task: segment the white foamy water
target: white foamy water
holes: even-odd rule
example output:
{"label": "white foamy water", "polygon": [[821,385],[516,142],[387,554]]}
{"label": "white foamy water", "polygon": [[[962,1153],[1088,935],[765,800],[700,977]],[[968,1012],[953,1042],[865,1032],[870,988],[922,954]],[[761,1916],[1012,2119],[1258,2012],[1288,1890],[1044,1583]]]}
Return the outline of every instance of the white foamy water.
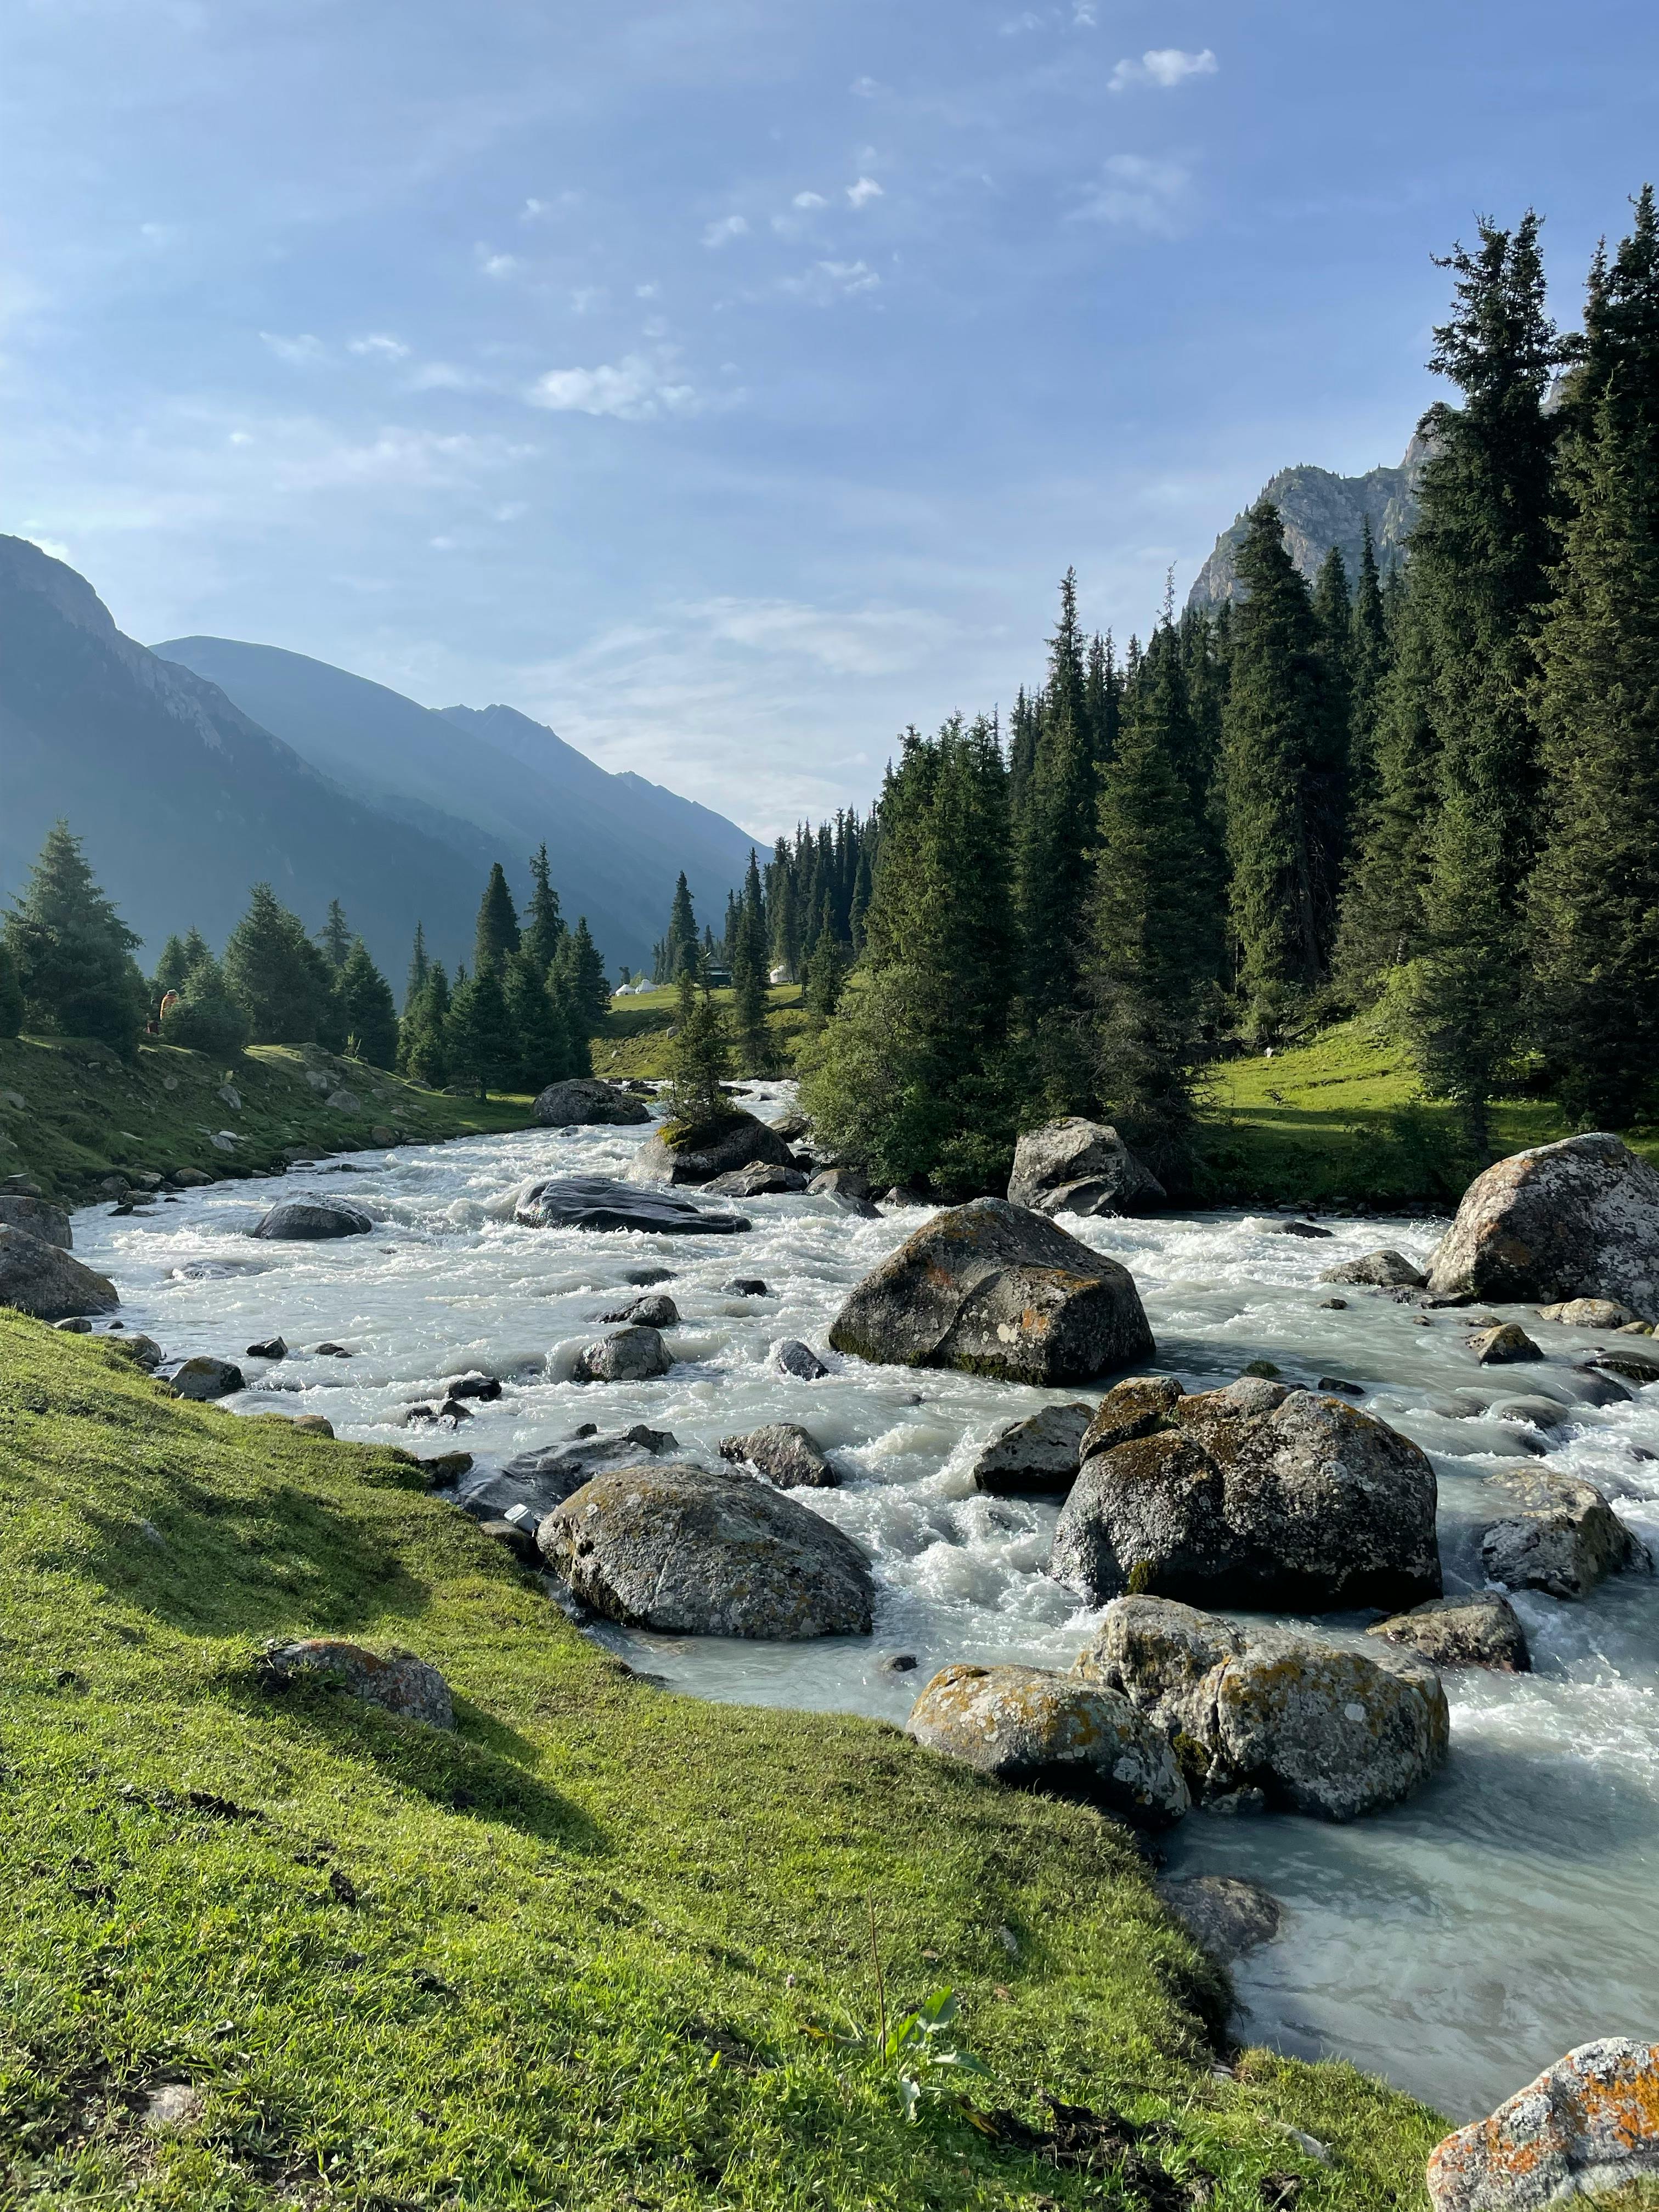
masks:
{"label": "white foamy water", "polygon": [[[931,1670],[956,1658],[1069,1665],[1098,1615],[1044,1576],[1054,1506],[978,1496],[969,1474],[977,1449],[1008,1421],[1051,1400],[1091,1397],[836,1360],[827,1380],[806,1384],[772,1371],[773,1346],[797,1336],[824,1352],[828,1326],[847,1290],[918,1224],[915,1212],[860,1222],[809,1196],[745,1200],[750,1235],[692,1239],[520,1229],[488,1209],[528,1175],[620,1172],[641,1131],[539,1132],[356,1157],[272,1182],[216,1186],[125,1219],[90,1210],[75,1218],[76,1254],[118,1281],[126,1327],[153,1334],[169,1353],[210,1352],[241,1360],[253,1385],[233,1407],[325,1413],[342,1435],[433,1451],[461,1444],[485,1468],[596,1420],[605,1432],[645,1420],[712,1465],[720,1437],[777,1419],[804,1422],[842,1470],[843,1488],[794,1494],[868,1547],[879,1588],[874,1637],[787,1646],[599,1632],[641,1667],[710,1698],[857,1711],[901,1723]],[[1451,1674],[1452,1758],[1439,1780],[1407,1806],[1340,1829],[1302,1816],[1192,1816],[1164,1844],[1172,1871],[1251,1874],[1289,1908],[1284,1936],[1239,1964],[1240,2034],[1304,2055],[1345,2054],[1461,2119],[1486,2110],[1572,2045],[1611,2032],[1659,2038],[1659,1582],[1616,1577],[1580,1606],[1519,1595],[1537,1669],[1529,1678]],[[1276,1231],[1272,1215],[1066,1222],[1066,1226],[1132,1270],[1168,1370],[1208,1388],[1265,1357],[1293,1382],[1340,1376],[1364,1386],[1364,1406],[1413,1437],[1435,1458],[1448,1589],[1479,1583],[1480,1477],[1543,1441],[1536,1431],[1473,1412],[1468,1398],[1552,1397],[1573,1409],[1549,1459],[1601,1485],[1638,1533],[1659,1547],[1658,1388],[1600,1412],[1577,1401],[1574,1361],[1593,1340],[1511,1309],[1550,1355],[1543,1364],[1483,1371],[1467,1346],[1468,1316],[1415,1311],[1362,1290],[1332,1313],[1321,1269],[1383,1244],[1421,1259],[1438,1232],[1431,1222],[1335,1222],[1331,1240],[1304,1241]],[[637,1294],[628,1271],[664,1266],[682,1316],[672,1375],[653,1383],[581,1387],[564,1378],[603,1315]],[[375,1234],[332,1243],[263,1244],[247,1236],[267,1204],[305,1188],[350,1200],[376,1218]],[[456,1437],[399,1426],[404,1409],[474,1367],[507,1385]],[[244,1360],[246,1346],[279,1333],[295,1350],[275,1365]],[[725,1295],[734,1274],[763,1277],[766,1298]],[[1320,1622],[1319,1632],[1351,1637],[1365,1615]],[[917,1670],[895,1675],[882,1658],[914,1653]],[[314,1355],[325,1340],[349,1348],[349,1360]]]}

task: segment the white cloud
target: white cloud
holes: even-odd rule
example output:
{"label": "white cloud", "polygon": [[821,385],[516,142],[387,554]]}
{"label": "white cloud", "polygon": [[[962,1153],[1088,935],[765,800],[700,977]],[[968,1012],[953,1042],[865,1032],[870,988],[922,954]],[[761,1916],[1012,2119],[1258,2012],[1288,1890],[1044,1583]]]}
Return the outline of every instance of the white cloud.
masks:
{"label": "white cloud", "polygon": [[830,204],[826,197],[814,191],[805,189],[793,196],[792,205],[798,210],[821,210]]}
{"label": "white cloud", "polygon": [[58,540],[40,536],[30,536],[26,540],[52,559],[73,565],[71,551],[69,546]]}
{"label": "white cloud", "polygon": [[444,362],[433,362],[415,368],[404,381],[404,388],[412,392],[473,389],[484,380],[475,373]]}
{"label": "white cloud", "polygon": [[870,177],[861,175],[854,184],[846,188],[846,196],[851,206],[856,209],[861,209],[873,200],[884,196],[884,190],[880,184]]}
{"label": "white cloud", "polygon": [[712,639],[762,653],[804,659],[839,676],[879,676],[896,674],[915,666],[948,641],[956,626],[945,617],[914,609],[867,609],[841,614],[787,600],[745,600],[726,596],[689,608],[686,612],[704,621]]}
{"label": "white cloud", "polygon": [[390,334],[374,333],[348,342],[347,351],[355,356],[376,357],[394,361],[408,358],[410,349],[407,344]]}
{"label": "white cloud", "polygon": [[659,285],[654,282],[638,284],[635,288],[635,297],[643,301],[655,300],[659,295]]}
{"label": "white cloud", "polygon": [[1096,0],[1073,0],[1073,27],[1079,28],[1094,28],[1097,27],[1097,15]]}
{"label": "white cloud", "polygon": [[748,234],[749,225],[745,216],[734,214],[710,222],[703,231],[702,244],[710,249],[721,247],[731,240]]}
{"label": "white cloud", "polygon": [[652,420],[665,414],[681,415],[695,412],[699,403],[693,386],[673,380],[669,364],[636,354],[626,356],[617,363],[550,371],[536,380],[526,395],[531,404],[553,411],[573,412],[629,420]]}
{"label": "white cloud", "polygon": [[878,289],[881,278],[862,258],[854,262],[820,260],[801,276],[781,280],[781,288],[787,294],[818,304],[827,304],[835,298],[853,296]]}
{"label": "white cloud", "polygon": [[475,257],[481,273],[492,279],[501,280],[514,275],[521,265],[518,258],[509,253],[495,251],[481,242],[475,248]]}
{"label": "white cloud", "polygon": [[1173,162],[1127,154],[1110,156],[1103,165],[1103,179],[1073,212],[1076,218],[1138,228],[1159,234],[1169,234],[1176,228],[1179,204],[1190,180],[1188,170]]}
{"label": "white cloud", "polygon": [[855,96],[868,99],[878,96],[885,88],[878,81],[866,75],[854,80],[849,88]]}
{"label": "white cloud", "polygon": [[1126,58],[1117,62],[1108,89],[1117,94],[1133,85],[1152,85],[1163,89],[1173,89],[1191,76],[1215,75],[1219,68],[1214,52],[1208,48],[1194,52],[1171,48],[1146,51],[1138,61]]}
{"label": "white cloud", "polygon": [[261,340],[279,360],[290,366],[301,367],[315,365],[326,358],[327,349],[323,342],[313,334],[304,333],[290,338],[262,330],[259,334]]}
{"label": "white cloud", "polygon": [[551,219],[573,209],[580,204],[583,196],[580,191],[566,189],[550,200],[533,197],[526,198],[520,211],[520,222],[531,222]]}

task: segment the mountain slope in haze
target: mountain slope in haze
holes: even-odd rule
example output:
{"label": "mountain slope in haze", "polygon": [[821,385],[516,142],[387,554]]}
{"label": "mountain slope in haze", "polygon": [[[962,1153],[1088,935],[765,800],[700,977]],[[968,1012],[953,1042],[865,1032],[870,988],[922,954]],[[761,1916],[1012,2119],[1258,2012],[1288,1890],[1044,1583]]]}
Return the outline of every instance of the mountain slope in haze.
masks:
{"label": "mountain slope in haze", "polygon": [[611,965],[649,966],[653,942],[665,927],[678,873],[684,870],[701,918],[722,924],[727,890],[742,881],[752,839],[723,817],[634,775],[612,776],[542,725],[509,708],[431,709],[374,682],[286,649],[207,636],[167,641],[155,652],[216,683],[246,711],[318,768],[377,807],[442,838],[447,821],[459,823],[469,846],[482,831],[518,891],[527,888],[526,858],[544,840],[566,918],[584,915]]}
{"label": "mountain slope in haze", "polygon": [[251,883],[264,879],[312,927],[320,923],[330,898],[337,895],[380,965],[400,985],[416,919],[423,920],[434,951],[448,959],[471,951],[474,913],[493,850],[476,832],[468,854],[361,803],[240,709],[213,684],[125,637],[84,578],[25,539],[0,536],[0,896],[16,892],[54,819],[62,815],[82,838],[97,877],[153,957],[167,933],[196,925],[217,945],[245,910]]}
{"label": "mountain slope in haze", "polygon": [[[1358,572],[1364,520],[1370,516],[1378,564],[1384,574],[1402,557],[1407,538],[1416,520],[1419,483],[1429,452],[1425,440],[1415,435],[1398,467],[1379,466],[1359,477],[1346,477],[1307,464],[1279,471],[1258,496],[1271,499],[1280,509],[1286,547],[1299,570],[1311,582],[1333,545],[1340,549],[1352,582]],[[1191,587],[1188,605],[1210,610],[1242,596],[1237,574],[1237,554],[1246,535],[1247,516],[1241,514],[1220,537]]]}

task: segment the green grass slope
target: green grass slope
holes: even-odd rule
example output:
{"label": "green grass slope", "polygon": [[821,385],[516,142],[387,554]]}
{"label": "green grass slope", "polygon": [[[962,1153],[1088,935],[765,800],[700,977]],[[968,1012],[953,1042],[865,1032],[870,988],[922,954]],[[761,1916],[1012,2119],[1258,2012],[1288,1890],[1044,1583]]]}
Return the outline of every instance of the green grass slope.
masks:
{"label": "green grass slope", "polygon": [[[1218,1977],[1164,1914],[1125,1833],[1084,1809],[1003,1791],[870,1721],[703,1705],[665,1692],[605,1656],[404,1457],[170,1401],[98,1343],[0,1315],[0,2203],[174,2207],[592,2207],[851,2212],[1206,2202],[1226,2212],[1283,2201],[1270,2174],[1301,2176],[1304,2209],[1418,2206],[1434,2117],[1351,2070],[1246,2057],[1236,2079],[1215,2079],[1206,2027],[1223,1998]],[[889,1996],[903,2002],[946,1984],[961,1994],[964,2039],[994,2073],[969,2084],[981,2106],[1042,2118],[1041,2090],[1152,2125],[1146,2153],[1174,2177],[1216,2176],[1212,2193],[1133,2189],[986,2139],[952,2106],[907,2125],[890,2072],[811,2033],[874,2005],[867,1938],[872,1911]],[[264,1639],[305,1630],[412,1648],[442,1668],[457,1694],[458,1731],[443,1735],[318,1688],[271,1690],[256,1663]],[[1300,2148],[1289,2124],[1332,2145],[1328,2166]],[[154,2100],[165,2083],[183,2103],[167,2120]]]}
{"label": "green grass slope", "polygon": [[[92,1194],[106,1175],[194,1168],[216,1178],[281,1166],[285,1146],[345,1151],[368,1144],[373,1127],[391,1127],[406,1138],[431,1139],[521,1127],[529,1121],[527,1100],[451,1098],[357,1061],[331,1057],[316,1048],[258,1047],[239,1056],[230,1067],[202,1054],[145,1042],[130,1064],[96,1042],[27,1036],[0,1041],[0,1176],[28,1173],[52,1195],[72,1203]],[[356,1112],[331,1108],[326,1100],[343,1088],[358,1101]],[[313,1073],[329,1079],[321,1088],[307,1079]]]}

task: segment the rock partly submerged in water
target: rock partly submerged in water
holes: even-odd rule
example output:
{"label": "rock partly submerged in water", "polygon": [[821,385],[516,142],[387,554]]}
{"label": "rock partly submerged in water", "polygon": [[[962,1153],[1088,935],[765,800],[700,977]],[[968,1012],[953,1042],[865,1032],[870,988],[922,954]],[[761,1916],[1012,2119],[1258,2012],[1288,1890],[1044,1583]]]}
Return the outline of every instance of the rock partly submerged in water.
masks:
{"label": "rock partly submerged in water", "polygon": [[1023,1135],[1018,1140],[1007,1190],[1008,1201],[1052,1216],[1066,1212],[1083,1216],[1142,1213],[1165,1203],[1167,1194],[1162,1183],[1131,1152],[1114,1127],[1072,1115]]}
{"label": "rock partly submerged in water", "polygon": [[757,1164],[790,1169],[795,1164],[788,1144],[775,1130],[750,1114],[735,1109],[712,1121],[696,1124],[667,1123],[653,1131],[635,1152],[626,1170],[629,1182],[699,1185]]}
{"label": "rock partly submerged in water", "polygon": [[1079,1656],[1074,1674],[1119,1690],[1182,1753],[1188,1784],[1205,1798],[1257,1788],[1273,1803],[1337,1821],[1359,1817],[1414,1794],[1445,1759],[1449,1716],[1437,1673],[1420,1659],[1386,1649],[1373,1658],[1279,1628],[1241,1629],[1218,1617],[1168,1600],[1133,1596],[1110,1604],[1091,1644]]}
{"label": "rock partly submerged in water", "polygon": [[320,1199],[311,1194],[302,1194],[270,1209],[251,1232],[255,1237],[273,1241],[329,1241],[371,1233],[375,1224],[367,1212],[343,1201]]}
{"label": "rock partly submerged in water", "polygon": [[757,1161],[747,1166],[723,1173],[701,1187],[710,1194],[745,1198],[799,1194],[807,1188],[807,1176],[796,1167]]}
{"label": "rock partly submerged in water", "polygon": [[1645,1546],[1613,1511],[1604,1494],[1589,1481],[1542,1466],[1505,1468],[1487,1478],[1485,1488],[1512,1509],[1486,1528],[1481,1540],[1481,1562],[1488,1578],[1510,1589],[1534,1589],[1562,1600],[1580,1600],[1608,1575],[1621,1572],[1651,1572],[1653,1563]]}
{"label": "rock partly submerged in water", "polygon": [[1137,1587],[1158,1595],[1231,1605],[1321,1611],[1369,1603],[1395,1609],[1441,1594],[1441,1571],[1436,1534],[1437,1482],[1427,1456],[1411,1441],[1341,1400],[1249,1377],[1216,1391],[1187,1395],[1172,1377],[1139,1377],[1109,1392],[1084,1443],[1084,1465],[1055,1526],[1049,1573],[1097,1603]]}
{"label": "rock partly submerged in water", "polygon": [[113,1283],[73,1258],[67,1250],[17,1227],[0,1224],[0,1304],[50,1322],[111,1311],[121,1303]]}
{"label": "rock partly submerged in water", "polygon": [[513,1218],[521,1226],[568,1228],[592,1231],[635,1231],[659,1235],[726,1235],[747,1231],[751,1225],[745,1217],[697,1206],[688,1200],[640,1190],[614,1178],[585,1177],[535,1178],[520,1186],[512,1198]]}
{"label": "rock partly submerged in water", "polygon": [[1369,1627],[1367,1634],[1411,1648],[1438,1668],[1474,1667],[1513,1673],[1530,1671],[1531,1660],[1523,1627],[1509,1601],[1497,1592],[1483,1590],[1430,1601]]}
{"label": "rock partly submerged in water", "polygon": [[1659,1173],[1613,1135],[1596,1132],[1528,1149],[1494,1164],[1468,1188],[1451,1227],[1431,1258],[1428,1285],[1434,1293],[1502,1302],[1548,1303],[1591,1298],[1620,1302],[1644,1314],[1659,1311]]}
{"label": "rock partly submerged in water", "polygon": [[1074,1483],[1079,1468],[1083,1441],[1095,1417],[1094,1409],[1086,1405],[1049,1406],[1003,1429],[980,1453],[971,1471],[976,1489],[990,1495],[1064,1497]]}
{"label": "rock partly submerged in water", "polygon": [[579,1382],[635,1382],[658,1378],[670,1371],[673,1358],[657,1328],[636,1324],[623,1327],[604,1339],[585,1346],[577,1357],[572,1379]]}
{"label": "rock partly submerged in water", "polygon": [[651,1119],[649,1109],[640,1099],[599,1079],[579,1078],[561,1081],[546,1087],[536,1098],[531,1110],[534,1120],[544,1127],[643,1124]]}
{"label": "rock partly submerged in water", "polygon": [[1054,1671],[1024,1666],[953,1665],[935,1674],[915,1701],[906,1728],[915,1740],[1010,1784],[1086,1799],[1141,1826],[1164,1827],[1183,1817],[1191,1798],[1170,1744],[1118,1692]]}
{"label": "rock partly submerged in water", "polygon": [[1426,1279],[1423,1273],[1401,1254],[1391,1249],[1380,1249],[1354,1260],[1334,1266],[1322,1272],[1318,1279],[1327,1284],[1392,1288],[1424,1288]]}
{"label": "rock partly submerged in water", "polygon": [[1283,1923],[1283,1909],[1277,1898],[1261,1884],[1249,1879],[1221,1875],[1203,1875],[1158,1882],[1157,1892],[1168,1911],[1183,1924],[1200,1948],[1220,1964],[1227,1965],[1277,1938]]}
{"label": "rock partly submerged in water", "polygon": [[1429,2158],[1426,2179],[1433,2212],[1535,2212],[1568,2198],[1597,2197],[1659,2176],[1659,2044],[1613,2036],[1577,2047],[1488,2117],[1442,2140]]}
{"label": "rock partly submerged in water", "polygon": [[722,1438],[718,1448],[723,1459],[750,1468],[779,1489],[838,1486],[839,1478],[811,1432],[797,1423],[769,1423],[747,1433]]}
{"label": "rock partly submerged in water", "polygon": [[1041,1214],[1006,1201],[986,1197],[935,1215],[853,1290],[831,1327],[829,1340],[836,1350],[876,1363],[956,1368],[1006,1381],[1051,1386],[1085,1381],[1150,1355],[1154,1347],[1139,1294],[1127,1269],[1096,1253]]}
{"label": "rock partly submerged in water", "polygon": [[870,1633],[874,1596],[868,1564],[860,1546],[806,1507],[744,1476],[678,1462],[643,1462],[597,1474],[541,1521],[537,1537],[543,1557],[579,1601],[620,1625],[670,1633],[789,1640]]}
{"label": "rock partly submerged in water", "polygon": [[161,1362],[155,1370],[156,1381],[165,1384],[173,1396],[198,1402],[207,1402],[240,1392],[246,1387],[242,1370],[235,1363],[209,1355],[198,1355]]}

